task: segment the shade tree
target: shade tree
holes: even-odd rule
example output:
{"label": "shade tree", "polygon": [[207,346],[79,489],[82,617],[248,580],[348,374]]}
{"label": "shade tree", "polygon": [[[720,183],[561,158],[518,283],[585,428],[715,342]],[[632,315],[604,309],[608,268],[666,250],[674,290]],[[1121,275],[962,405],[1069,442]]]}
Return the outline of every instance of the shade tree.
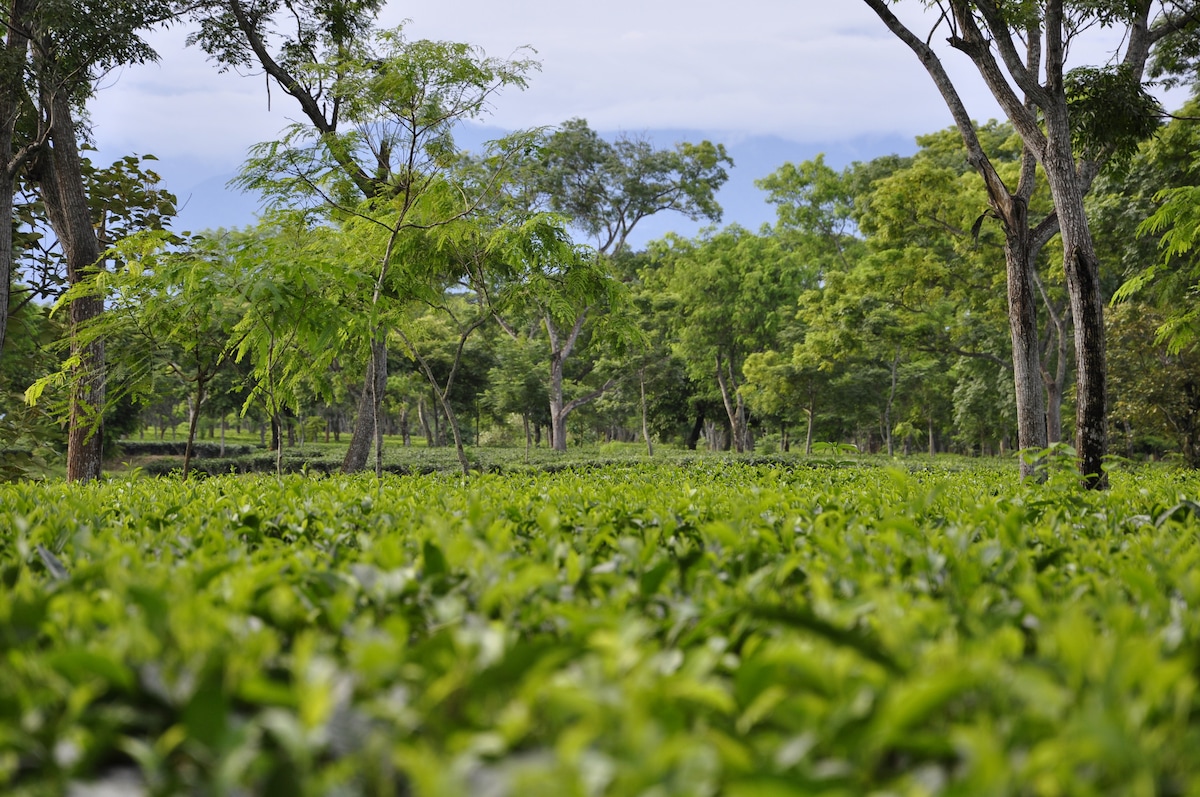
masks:
{"label": "shade tree", "polygon": [[632,325],[595,318],[613,310],[612,300],[621,298],[624,292],[611,282],[609,259],[624,255],[630,235],[644,219],[664,212],[680,213],[693,220],[719,220],[721,211],[714,194],[728,178],[726,167],[733,165],[723,145],[703,141],[698,144],[683,142],[661,149],[646,139],[621,132],[612,141],[604,139],[582,119],[571,119],[552,132],[524,163],[524,176],[515,187],[519,203],[556,212],[593,244],[589,254],[579,250],[573,262],[562,264],[576,276],[560,282],[557,299],[540,299],[532,293],[549,346],[552,447],[566,450],[565,425],[570,413],[598,397],[618,382],[610,378],[595,388],[568,400],[563,392],[566,369],[589,319],[602,331],[624,329],[616,338],[625,339],[634,332]]}
{"label": "shade tree", "polygon": [[[888,0],[864,0],[890,31],[917,55],[946,103],[968,149],[970,161],[984,179],[993,212],[999,217],[1005,231],[1020,446],[1037,445],[1041,438],[1040,386],[1034,387],[1041,366],[1035,361],[1036,301],[1030,259],[1057,232],[1061,238],[1065,279],[1074,321],[1077,380],[1076,446],[1081,470],[1089,487],[1104,487],[1103,458],[1107,449],[1105,339],[1099,263],[1083,200],[1104,164],[1129,159],[1140,141],[1155,131],[1160,109],[1147,90],[1147,66],[1152,48],[1196,24],[1199,5],[1188,3],[1139,1],[1128,3],[1057,0],[1017,4],[983,0],[925,3],[929,30],[919,32],[899,19]],[[1016,188],[999,174],[980,143],[967,108],[938,51],[930,44],[941,31],[952,49],[967,57],[1021,138],[1025,150]],[[1120,29],[1124,51],[1105,65],[1067,68],[1067,51],[1078,38],[1097,27]],[[1041,167],[1053,199],[1054,213],[1031,223],[1028,208],[1037,166]]]}
{"label": "shade tree", "polygon": [[[62,250],[69,284],[77,285],[87,280],[99,266],[103,244],[98,237],[80,149],[86,135],[85,107],[102,75],[123,65],[153,61],[158,56],[142,37],[149,29],[175,18],[174,3],[163,0],[147,2],[108,1],[90,4],[85,14],[71,4],[30,0],[22,0],[0,6],[0,19],[5,27],[4,67],[0,87],[0,210],[6,220],[0,238],[0,279],[6,316],[13,261],[12,231],[13,193],[18,172],[34,186]],[[103,406],[105,385],[103,341],[98,340],[85,347],[76,346],[70,359],[77,374],[72,381],[68,433],[67,474],[70,480],[93,480],[100,474],[103,436],[97,408]],[[104,310],[99,298],[77,294],[68,311],[73,331]]]}
{"label": "shade tree", "polygon": [[[527,58],[489,58],[477,48],[463,43],[406,40],[402,28],[380,31],[373,24],[383,2],[312,2],[251,4],[235,0],[201,3],[195,14],[201,28],[192,38],[223,68],[260,68],[298,103],[305,119],[286,129],[281,139],[255,147],[241,177],[242,186],[262,192],[275,204],[323,208],[333,220],[358,219],[383,229],[385,241],[365,288],[365,324],[371,343],[352,440],[342,467],[346,472],[364,468],[379,427],[377,417],[386,385],[388,284],[399,238],[411,230],[450,222],[470,213],[483,199],[459,191],[459,203],[441,204],[423,201],[443,189],[459,159],[452,135],[456,124],[483,116],[497,92],[506,87],[522,87],[535,62]],[[412,217],[420,204],[419,222]]]}
{"label": "shade tree", "polygon": [[754,234],[735,225],[719,231],[705,231],[694,241],[671,235],[651,248],[655,263],[644,271],[647,284],[670,295],[675,304],[674,329],[675,349],[693,378],[716,386],[724,407],[735,451],[751,451],[753,444],[745,396],[741,389],[747,356],[776,347],[778,333],[793,311],[797,293],[817,276],[794,249],[790,249],[776,236]]}
{"label": "shade tree", "polygon": [[[1011,341],[1004,342],[1004,330],[1012,331],[1012,304],[1005,302],[1007,271],[1005,264],[1003,226],[997,236],[983,181],[970,166],[960,137],[953,129],[917,137],[920,148],[908,164],[873,182],[860,198],[857,217],[870,249],[891,262],[887,278],[879,284],[895,292],[913,333],[913,347],[927,354],[981,358],[1013,370]],[[1057,442],[1061,435],[1061,408],[1069,362],[1070,317],[1061,281],[1049,267],[1053,257],[1030,251],[1027,273],[1037,293],[1047,331],[1033,330],[1044,408],[1043,424],[1048,442]],[[992,122],[978,127],[978,137],[1000,176],[1013,181],[1024,166],[1022,144],[1008,125]],[[1044,181],[1036,181],[1028,199],[1030,212],[1043,217],[1050,211],[1050,199]]]}

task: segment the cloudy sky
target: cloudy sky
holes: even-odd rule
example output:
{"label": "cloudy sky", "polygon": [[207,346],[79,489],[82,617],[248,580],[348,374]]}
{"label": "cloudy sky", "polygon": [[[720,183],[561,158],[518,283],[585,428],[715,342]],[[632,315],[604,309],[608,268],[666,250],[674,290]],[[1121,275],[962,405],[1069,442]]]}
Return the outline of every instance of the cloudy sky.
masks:
{"label": "cloudy sky", "polygon": [[[498,96],[489,124],[505,129],[555,124],[574,117],[584,117],[595,130],[644,134],[662,144],[705,138],[727,144],[737,164],[720,198],[726,209],[725,220],[754,228],[773,216],[752,182],[788,160],[800,161],[824,151],[834,166],[913,148],[912,137],[950,125],[949,113],[916,59],[859,0],[674,0],[607,0],[603,5],[562,0],[454,0],[417,4],[392,1],[381,21],[388,28],[406,21],[406,37],[465,41],[481,46],[489,56],[521,55],[520,47],[532,47],[541,66],[524,92],[512,90]],[[187,203],[179,227],[251,224],[255,201],[228,197],[224,185],[254,143],[271,139],[298,114],[288,97],[257,75],[219,74],[198,49],[184,47],[185,30],[179,29],[154,36],[161,63],[126,69],[105,79],[91,110],[102,157],[151,152],[158,156],[166,184]],[[946,56],[973,116],[981,120],[999,115],[995,105],[958,53]],[[1087,45],[1089,62],[1103,61],[1119,43],[1109,36]],[[678,218],[649,225],[642,238],[676,228],[688,234],[695,228]],[[928,30],[919,2],[900,4],[914,28]]]}

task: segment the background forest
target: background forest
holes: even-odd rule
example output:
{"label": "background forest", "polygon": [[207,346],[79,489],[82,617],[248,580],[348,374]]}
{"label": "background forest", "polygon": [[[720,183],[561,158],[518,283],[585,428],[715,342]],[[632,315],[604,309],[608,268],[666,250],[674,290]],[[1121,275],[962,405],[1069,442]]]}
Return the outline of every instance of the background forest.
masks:
{"label": "background forest", "polygon": [[[469,446],[547,447],[624,441],[744,452],[805,451],[837,443],[869,452],[1003,454],[1018,447],[1010,311],[1006,302],[1005,235],[959,130],[930,131],[912,156],[886,155],[837,171],[822,159],[784,164],[758,182],[778,221],[757,231],[723,225],[715,194],[734,165],[722,146],[705,141],[662,148],[632,134],[605,140],[578,118],[551,129],[521,130],[472,153],[455,146],[455,133],[526,83],[534,61],[491,58],[469,45],[420,41],[370,27],[372,3],[338,20],[315,9],[294,34],[263,35],[268,14],[251,18],[234,2],[192,8],[196,43],[222,68],[260,67],[287,89],[303,119],[251,152],[238,184],[265,196],[268,209],[253,227],[190,233],[172,231],[175,198],[160,187],[151,156],[131,156],[104,167],[87,159],[86,102],[95,74],[114,64],[151,58],[137,31],[184,14],[169,4],[124,11],[125,33],[79,52],[63,44],[62,30],[87,25],[30,7],[26,40],[10,31],[8,49],[51,53],[7,91],[14,220],[0,374],[0,445],[8,478],[39,472],[67,459],[70,478],[93,478],[120,438],[183,442],[188,469],[196,441],[211,441],[223,454],[227,435],[251,431],[282,467],[284,448],[319,441],[344,444],[343,471],[382,467],[382,446],[453,446],[465,472]],[[1109,160],[1086,198],[1106,302],[1110,453],[1135,459],[1170,457],[1200,465],[1200,386],[1194,312],[1200,103],[1193,102],[1157,123],[1127,155]],[[1074,332],[1060,249],[1035,250],[1039,358],[1047,443],[1070,441],[1074,435]],[[976,126],[978,141],[1002,178],[1015,180],[1024,168],[1022,139],[1007,122]],[[696,237],[668,235],[636,251],[627,241],[639,222],[658,213],[711,221]],[[1027,201],[1030,215],[1051,214],[1051,192],[1040,178]],[[71,226],[94,230],[95,246],[80,246]],[[30,112],[58,107],[60,128]],[[64,116],[81,126],[64,137]],[[75,205],[63,198],[74,180]]]}

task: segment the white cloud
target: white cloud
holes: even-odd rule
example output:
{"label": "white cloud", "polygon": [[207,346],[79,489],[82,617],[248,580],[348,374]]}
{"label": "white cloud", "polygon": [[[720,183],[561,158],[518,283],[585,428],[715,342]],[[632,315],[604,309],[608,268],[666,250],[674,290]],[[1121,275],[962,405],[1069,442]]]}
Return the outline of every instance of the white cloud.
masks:
{"label": "white cloud", "polygon": [[[524,46],[534,47],[543,69],[530,75],[527,91],[509,90],[496,97],[489,124],[506,128],[552,125],[579,116],[601,131],[686,131],[727,141],[768,136],[812,147],[844,147],[851,142],[906,139],[949,126],[952,118],[914,54],[890,34],[865,4],[856,0],[676,0],[608,0],[603,4],[569,0],[444,0],[421,5],[392,3],[380,21],[390,27],[411,14],[407,37],[458,40],[480,45],[489,56],[526,57]],[[188,161],[188,178],[235,171],[252,144],[274,138],[298,113],[293,101],[274,85],[269,92],[264,77],[220,74],[198,49],[184,47],[185,30],[156,34],[162,64],[129,68],[108,79],[91,107],[99,145],[107,153],[152,152],[163,158]],[[972,115],[981,121],[1000,115],[997,106],[963,55],[947,49],[941,32],[933,37]],[[1074,48],[1080,62],[1103,62],[1121,41],[1105,33]],[[892,6],[922,35],[933,22],[916,0]]]}

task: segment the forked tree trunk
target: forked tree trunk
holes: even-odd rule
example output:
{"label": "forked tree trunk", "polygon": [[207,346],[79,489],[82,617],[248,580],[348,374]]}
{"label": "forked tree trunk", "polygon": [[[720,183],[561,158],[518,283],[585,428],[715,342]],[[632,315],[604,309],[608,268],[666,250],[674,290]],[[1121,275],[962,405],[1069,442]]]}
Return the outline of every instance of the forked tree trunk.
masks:
{"label": "forked tree trunk", "polygon": [[616,384],[615,380],[609,379],[599,388],[585,395],[569,401],[565,401],[563,384],[565,364],[572,353],[589,312],[586,308],[577,316],[571,329],[564,339],[549,312],[544,314],[544,321],[551,348],[549,393],[550,417],[550,441],[552,450],[563,452],[567,451],[566,438],[566,422],[569,415],[579,408],[597,399]]}
{"label": "forked tree trunk", "polygon": [[745,453],[751,449],[744,399],[740,393],[731,364],[726,362],[718,352],[715,359],[716,368],[715,373],[725,409],[730,423],[731,443],[736,453]]}
{"label": "forked tree trunk", "polygon": [[358,402],[357,414],[350,443],[342,465],[342,473],[351,473],[365,470],[373,445],[379,431],[379,413],[386,388],[387,372],[387,349],[383,331],[378,329],[371,343],[371,355],[368,359],[363,384],[363,390]]}
{"label": "forked tree trunk", "polygon": [[[1084,210],[1083,197],[1098,164],[1075,161],[1064,83],[1069,11],[1061,0],[1044,3],[1044,14],[1022,33],[1027,52],[1023,66],[1013,50],[1017,36],[1008,28],[999,4],[988,2],[948,4],[954,31],[950,44],[970,57],[1025,145],[1026,153],[1034,155],[1044,170],[1057,216],[1053,219],[1062,239],[1066,281],[1076,332],[1077,405],[1076,440],[1079,467],[1087,487],[1102,488],[1108,484],[1102,465],[1107,447],[1105,342],[1097,257]],[[970,161],[984,177],[993,206],[1006,221],[1007,236],[1024,226],[1010,223],[1028,201],[1027,167],[1016,196],[1008,193],[980,145],[971,120],[956,89],[929,41],[914,34],[893,14],[886,0],[863,0],[919,58],[945,100],[968,147]],[[1134,15],[1128,28],[1127,51],[1122,65],[1140,81],[1152,43],[1166,33],[1161,27],[1152,36],[1147,21],[1150,3],[1130,5]],[[1020,352],[1013,359],[1025,359],[1023,382],[1035,377],[1040,383],[1041,372],[1028,367],[1033,353]],[[1021,419],[1019,430],[1033,431],[1037,420],[1030,411]],[[1008,47],[1007,71],[995,61],[995,51]],[[1033,395],[1027,384],[1017,396],[1019,407]],[[1027,328],[1021,320],[1021,328],[1013,327],[1014,345]],[[985,7],[982,31],[975,13]],[[1023,296],[1027,289],[1021,279],[1015,289]],[[1039,447],[1018,439],[1021,448]],[[1044,223],[1038,232],[1048,231]]]}

